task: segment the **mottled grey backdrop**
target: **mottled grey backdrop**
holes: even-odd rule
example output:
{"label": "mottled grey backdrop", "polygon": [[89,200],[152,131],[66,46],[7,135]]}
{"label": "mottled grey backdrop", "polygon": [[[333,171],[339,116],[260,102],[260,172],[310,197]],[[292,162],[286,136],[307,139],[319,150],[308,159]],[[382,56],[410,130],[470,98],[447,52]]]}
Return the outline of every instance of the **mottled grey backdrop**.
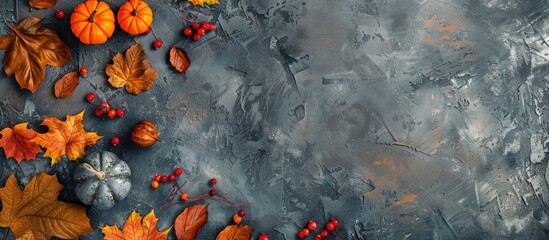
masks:
{"label": "mottled grey backdrop", "polygon": [[[217,30],[197,43],[182,36],[184,22],[180,17],[199,10],[171,0],[148,0],[155,13],[153,30],[166,46],[159,50],[152,50],[153,34],[132,38],[118,29],[107,44],[95,46],[80,45],[70,31],[68,15],[79,1],[60,0],[54,8],[30,12],[26,0],[0,0],[0,34],[10,33],[7,27],[30,15],[44,18],[45,25],[56,30],[72,49],[74,62],[60,68],[48,68],[44,84],[34,95],[19,89],[14,79],[0,74],[0,98],[9,108],[1,114],[0,128],[8,127],[7,115],[17,122],[28,121],[36,129],[44,116],[62,117],[86,109],[85,122],[88,130],[96,131],[105,138],[87,151],[112,150],[126,161],[132,169],[132,191],[126,199],[109,211],[88,210],[95,232],[82,239],[98,239],[102,237],[98,226],[122,223],[134,208],[143,214],[154,208],[162,230],[169,226],[184,205],[161,210],[168,187],[153,191],[149,186],[152,174],[169,172],[177,165],[182,166],[194,184],[188,190],[192,196],[209,190],[206,181],[217,176],[221,190],[237,201],[251,203],[245,223],[254,228],[254,236],[266,231],[272,239],[295,239],[299,227],[312,218],[324,223],[334,215],[341,219],[340,239],[549,239],[549,195],[547,165],[549,114],[549,1],[485,0],[412,1],[408,0],[268,0],[223,0],[212,12],[199,17],[217,23]],[[116,53],[124,51],[136,41],[142,43],[159,76],[153,88],[137,96],[109,87],[104,68]],[[66,187],[62,199],[76,202],[71,176],[75,163],[64,160],[50,168],[48,158],[19,164],[0,153],[0,178],[2,183],[13,171],[21,183],[27,183],[38,171],[56,172]],[[157,123],[164,142],[148,149],[138,148],[127,142],[132,125],[143,118]],[[127,108],[127,116],[118,120],[99,120],[93,116],[93,107],[84,101],[84,94],[91,90],[114,105]],[[76,70],[83,65],[89,66],[90,75],[82,79],[73,96],[58,100],[53,95],[53,82],[68,71]],[[198,239],[211,239],[228,223],[235,210],[212,202],[208,222]],[[193,63],[186,75],[174,72],[166,59],[170,46],[184,47]],[[108,141],[115,134],[123,136],[123,145],[117,148],[110,147]],[[67,16],[62,22],[53,17],[54,9],[65,9]],[[116,10],[123,0],[106,0]]]}

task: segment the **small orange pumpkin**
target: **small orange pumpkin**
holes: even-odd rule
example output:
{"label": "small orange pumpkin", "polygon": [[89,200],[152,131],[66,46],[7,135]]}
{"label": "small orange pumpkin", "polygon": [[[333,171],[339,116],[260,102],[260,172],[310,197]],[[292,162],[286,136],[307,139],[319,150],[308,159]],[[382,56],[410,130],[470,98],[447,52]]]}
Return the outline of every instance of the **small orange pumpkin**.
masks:
{"label": "small orange pumpkin", "polygon": [[87,44],[103,44],[111,37],[115,29],[115,21],[113,12],[106,3],[95,0],[88,0],[77,5],[71,15],[70,19],[71,29],[77,38],[78,37],[81,42]]}
{"label": "small orange pumpkin", "polygon": [[130,34],[134,35],[144,33],[149,28],[152,23],[153,19],[153,14],[151,9],[145,1],[139,0],[130,0],[121,5],[117,14],[117,19],[120,26],[124,31]]}
{"label": "small orange pumpkin", "polygon": [[156,126],[152,122],[145,120],[143,120],[135,124],[131,134],[131,140],[137,145],[143,147],[149,147],[153,145],[158,139],[158,131]]}

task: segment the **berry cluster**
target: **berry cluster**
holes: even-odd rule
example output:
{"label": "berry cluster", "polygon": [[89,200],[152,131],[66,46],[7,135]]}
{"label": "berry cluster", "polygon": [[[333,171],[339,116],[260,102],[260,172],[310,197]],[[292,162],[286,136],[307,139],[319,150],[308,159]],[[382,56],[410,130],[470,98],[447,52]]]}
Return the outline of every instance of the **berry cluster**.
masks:
{"label": "berry cluster", "polygon": [[[103,102],[98,106],[97,106],[94,112],[94,115],[98,117],[102,117],[103,115],[107,115],[108,118],[112,119],[116,117],[123,117],[125,114],[125,110],[121,108],[117,109],[111,108],[110,104],[107,102]],[[89,92],[86,96],[86,100],[91,103],[96,99],[96,95],[92,92]]]}
{"label": "berry cluster", "polygon": [[313,220],[309,221],[309,222],[306,227],[304,227],[300,232],[299,230],[298,235],[299,239],[303,239],[307,237],[312,232],[315,239],[315,240],[319,240],[324,239],[328,236],[330,232],[334,231],[339,225],[339,222],[337,218],[332,218],[325,226],[321,231],[317,233],[315,231],[317,227],[317,223]]}
{"label": "berry cluster", "polygon": [[201,37],[205,35],[207,31],[212,31],[216,29],[215,24],[206,21],[201,23],[195,22],[191,22],[191,26],[189,27],[184,28],[183,32],[185,36],[190,37],[192,36],[193,41],[197,41],[201,39]]}
{"label": "berry cluster", "polygon": [[[183,171],[181,167],[177,167],[173,172],[173,173],[166,176],[166,175],[155,174],[151,183],[151,187],[154,189],[158,188],[159,184],[160,183],[171,182],[175,182],[179,176],[183,173]],[[187,195],[186,193],[182,193],[181,196],[182,200],[183,198],[183,194]]]}

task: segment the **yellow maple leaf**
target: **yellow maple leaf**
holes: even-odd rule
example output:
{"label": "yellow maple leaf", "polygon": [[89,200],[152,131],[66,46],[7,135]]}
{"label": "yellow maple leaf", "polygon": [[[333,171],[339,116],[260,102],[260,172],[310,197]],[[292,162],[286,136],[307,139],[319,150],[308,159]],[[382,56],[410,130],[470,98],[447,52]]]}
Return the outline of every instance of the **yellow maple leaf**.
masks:
{"label": "yellow maple leaf", "polygon": [[46,117],[41,125],[49,127],[48,133],[39,134],[31,141],[38,144],[44,148],[46,148],[45,157],[50,157],[52,165],[58,162],[63,155],[67,155],[69,160],[76,160],[85,155],[85,147],[96,143],[101,137],[95,132],[86,132],[82,122],[84,114],[84,110],[78,114],[73,116],[67,115],[65,122],[53,117]]}
{"label": "yellow maple leaf", "polygon": [[138,42],[128,49],[124,55],[117,53],[113,59],[114,64],[108,64],[106,68],[106,74],[111,78],[107,79],[111,86],[118,88],[125,86],[128,93],[139,94],[144,90],[148,90],[154,85],[154,81],[158,76],[157,72],[152,68],[142,47]]}
{"label": "yellow maple leaf", "polygon": [[148,214],[143,217],[138,213],[134,210],[127,219],[124,225],[123,230],[120,230],[117,225],[110,226],[100,227],[102,231],[105,236],[104,240],[166,240],[171,227],[164,231],[160,232],[156,230],[156,224],[158,220],[155,215],[153,210]]}
{"label": "yellow maple leaf", "polygon": [[187,1],[191,3],[195,6],[199,5],[200,6],[204,6],[204,4],[212,5],[217,4],[219,4],[219,0],[189,0]]}
{"label": "yellow maple leaf", "polygon": [[20,189],[13,174],[9,177],[4,187],[0,189],[0,198],[2,202],[2,211],[0,211],[0,227],[9,227],[17,239],[49,239],[53,236],[65,239],[77,239],[80,235],[84,235],[92,231],[89,219],[86,214],[86,207],[76,204],[62,202],[57,200],[58,196],[64,188],[58,181],[56,175],[48,175],[43,172],[33,178],[23,190]]}

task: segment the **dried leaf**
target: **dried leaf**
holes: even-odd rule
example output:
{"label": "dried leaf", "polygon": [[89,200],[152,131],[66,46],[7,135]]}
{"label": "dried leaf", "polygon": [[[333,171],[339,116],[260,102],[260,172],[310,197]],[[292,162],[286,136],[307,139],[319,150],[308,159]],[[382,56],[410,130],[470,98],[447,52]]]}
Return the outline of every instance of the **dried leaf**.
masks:
{"label": "dried leaf", "polygon": [[153,210],[148,214],[144,217],[141,217],[139,213],[134,210],[127,219],[124,225],[123,230],[120,230],[117,225],[101,227],[102,231],[105,236],[104,240],[163,240],[167,239],[169,231],[171,230],[171,227],[164,231],[160,232],[156,230],[156,224],[158,220],[155,215]]}
{"label": "dried leaf", "polygon": [[139,94],[144,90],[148,90],[154,85],[154,81],[158,75],[156,71],[152,69],[150,64],[142,47],[139,43],[136,43],[126,51],[124,56],[120,53],[116,54],[113,60],[114,64],[107,65],[106,69],[106,73],[109,77],[108,82],[114,87],[118,88],[126,86],[126,91],[135,94]]}
{"label": "dried leaf", "polygon": [[220,232],[216,238],[216,240],[250,240],[252,236],[253,229],[247,226],[243,225],[230,225],[226,227],[225,228],[225,229]]}
{"label": "dried leaf", "polygon": [[58,0],[29,0],[29,5],[31,8],[38,9],[46,9],[52,7],[56,4]]}
{"label": "dried leaf", "polygon": [[5,128],[0,131],[1,138],[0,139],[0,145],[4,150],[7,159],[8,158],[13,157],[19,164],[23,159],[30,160],[34,160],[37,153],[41,152],[39,145],[30,141],[33,139],[39,134],[32,129],[27,128],[28,123],[24,123],[20,123],[16,125],[12,128]]}
{"label": "dried leaf", "polygon": [[85,147],[96,143],[101,137],[95,132],[85,132],[84,125],[82,122],[84,114],[84,110],[78,114],[73,116],[67,115],[65,122],[53,117],[46,117],[41,125],[46,126],[49,128],[48,132],[43,134],[38,134],[32,141],[45,148],[46,148],[45,157],[50,157],[52,165],[58,162],[63,155],[67,155],[68,160],[76,160],[85,154]]}
{"label": "dried leaf", "polygon": [[180,72],[185,73],[188,68],[189,68],[191,63],[186,53],[183,49],[175,47],[172,47],[170,51],[170,62],[175,69]]}
{"label": "dried leaf", "polygon": [[187,0],[195,6],[199,5],[200,6],[204,6],[204,4],[212,5],[217,4],[219,4],[219,1],[217,0]]}
{"label": "dried leaf", "polygon": [[41,172],[30,181],[22,192],[13,174],[9,177],[4,187],[0,189],[0,196],[2,203],[2,210],[0,213],[0,227],[9,227],[17,239],[49,239],[53,236],[64,239],[77,239],[80,235],[84,235],[92,231],[89,219],[86,214],[86,208],[80,205],[62,202],[57,200],[58,196],[64,188],[58,181],[55,175],[50,176],[43,172]]}
{"label": "dried leaf", "polygon": [[206,224],[208,215],[207,208],[208,210],[208,205],[196,205],[187,208],[176,218],[174,226],[176,234],[178,240],[194,240],[198,234],[201,228]]}
{"label": "dried leaf", "polygon": [[4,70],[8,77],[15,74],[15,78],[22,89],[27,89],[34,93],[43,82],[45,74],[46,64],[55,67],[61,66],[70,62],[72,58],[69,47],[61,40],[55,31],[42,27],[40,19],[32,16],[26,18],[15,27],[10,27],[13,34],[0,37],[0,49],[7,50],[3,60]]}
{"label": "dried leaf", "polygon": [[74,71],[75,72],[70,72],[66,74],[60,79],[55,83],[54,89],[54,93],[57,98],[62,98],[70,96],[73,92],[77,86],[79,82],[78,72]]}

